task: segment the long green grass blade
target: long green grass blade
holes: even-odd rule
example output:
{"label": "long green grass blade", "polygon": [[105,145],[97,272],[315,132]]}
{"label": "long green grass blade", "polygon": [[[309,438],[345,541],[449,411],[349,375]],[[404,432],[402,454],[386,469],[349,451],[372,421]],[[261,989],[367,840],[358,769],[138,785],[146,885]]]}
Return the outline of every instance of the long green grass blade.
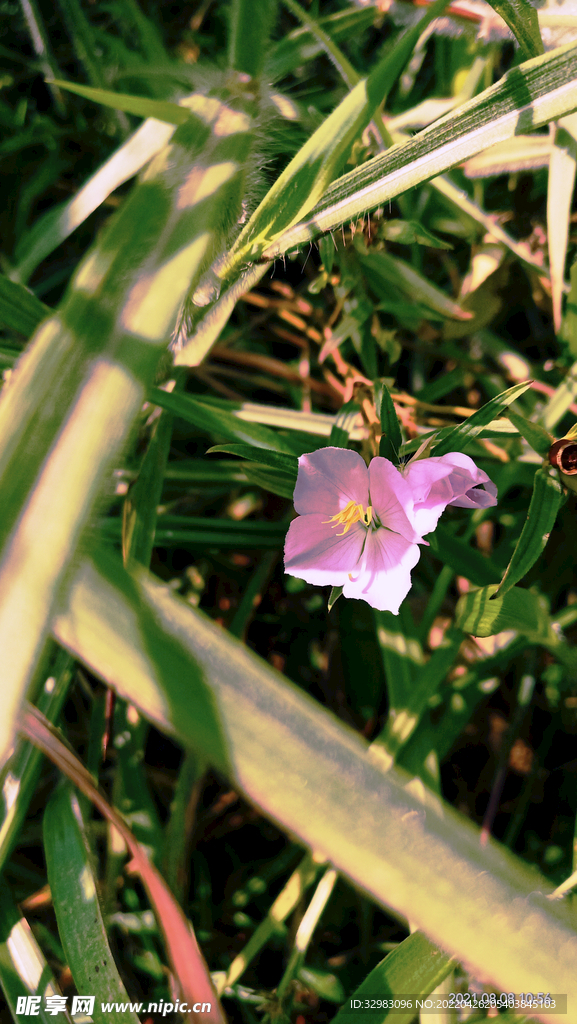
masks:
{"label": "long green grass blade", "polygon": [[173,413],[192,423],[200,429],[217,436],[226,436],[246,446],[255,446],[284,454],[288,456],[295,456],[295,449],[290,441],[268,428],[241,420],[224,409],[213,407],[189,395],[175,394],[156,388],[150,391],[150,400]]}
{"label": "long green grass blade", "polygon": [[367,78],[360,81],[304,145],[278,178],[246,225],[234,246],[227,265],[232,261],[242,264],[260,255],[279,234],[286,231],[315,205],[341,168],[353,142],[370,122],[408,60],[423,30],[447,5],[441,0],[435,0],[416,26],[407,31],[371,72]]}
{"label": "long green grass blade", "polygon": [[503,596],[523,578],[540,556],[546,545],[560,509],[565,499],[562,486],[557,471],[549,467],[536,470],[533,491],[526,521],[510,561],[496,595]]}
{"label": "long green grass blade", "polygon": [[[128,1003],[128,995],[114,962],[99,904],[88,843],[84,831],[79,803],[70,786],[60,788],[54,793],[46,810],[44,820],[44,843],[49,881],[54,902],[60,936],[78,992],[96,996],[93,1014],[94,1024],[108,1024],[110,1014],[101,1010],[101,1002]],[[137,1014],[127,1008],[114,1013],[120,1024],[139,1024]]]}
{"label": "long green grass blade", "polygon": [[22,285],[10,280],[0,274],[0,323],[29,337],[41,321],[51,313],[50,309],[43,303],[29,290]]}
{"label": "long green grass blade", "polygon": [[[173,597],[165,586],[142,573],[132,580],[115,560],[100,554],[97,562],[84,559],[78,570],[64,606],[54,625],[56,637],[161,728],[204,753],[261,808],[325,857],[369,894],[410,918],[449,953],[465,956],[478,972],[489,975],[503,992],[537,990],[568,993],[569,1001],[577,999],[574,976],[573,923],[563,908],[534,895],[536,889],[547,892],[547,883],[495,844],[480,848],[477,831],[447,807],[442,818],[426,809],[402,788],[407,779],[395,769],[383,773],[359,738],[207,618]],[[542,1020],[554,1024],[557,1017],[544,1011]],[[346,779],[354,779],[354,786],[342,786]]]}
{"label": "long green grass blade", "polygon": [[500,141],[536,128],[577,108],[577,45],[571,44],[531,60],[510,71],[496,84],[403,144],[395,146],[335,181],[307,217],[282,235],[263,254],[268,258],[273,259],[306,243],[318,235],[335,229],[348,220],[354,220],[370,210],[436,175],[440,174],[478,152]]}
{"label": "long green grass blade", "polygon": [[221,247],[241,207],[247,163],[253,142],[252,121],[242,94],[229,100],[196,95],[187,123],[179,127],[167,147],[159,153],[95,247],[79,267],[60,311],[42,324],[0,400],[0,500],[3,515],[0,524],[0,635],[5,661],[4,714],[0,729],[0,758],[4,758],[11,742],[15,715],[41,649],[53,600],[106,473],[123,445],[178,318],[187,293]]}
{"label": "long green grass blade", "polygon": [[75,94],[86,98],[105,106],[144,118],[151,118],[177,126],[186,124],[190,118],[189,111],[185,105],[133,95],[113,92],[109,90],[96,88],[62,80],[55,80],[52,84]]}
{"label": "long green grass blade", "polygon": [[514,386],[484,405],[481,409],[477,410],[472,416],[447,434],[434,447],[434,456],[441,455],[454,451],[462,451],[472,439],[478,436],[484,426],[491,422],[496,415],[508,407],[513,401],[530,388],[532,382],[528,381]]}
{"label": "long green grass blade", "polygon": [[543,44],[540,32],[537,11],[528,0],[490,0],[491,5],[504,20],[515,36],[526,58],[536,57],[543,53]]}
{"label": "long green grass blade", "polygon": [[[451,958],[436,947],[420,932],[414,932],[369,973],[363,982],[342,1006],[334,1019],[337,1024],[348,1024],[360,1016],[370,1024],[380,1024],[386,1020],[400,1024],[411,1024],[416,1015],[416,999],[411,999],[411,1005],[403,1012],[402,1001],[408,995],[425,997],[437,987],[451,971],[455,965]],[[392,1000],[391,1009],[371,1009],[373,1000]]]}

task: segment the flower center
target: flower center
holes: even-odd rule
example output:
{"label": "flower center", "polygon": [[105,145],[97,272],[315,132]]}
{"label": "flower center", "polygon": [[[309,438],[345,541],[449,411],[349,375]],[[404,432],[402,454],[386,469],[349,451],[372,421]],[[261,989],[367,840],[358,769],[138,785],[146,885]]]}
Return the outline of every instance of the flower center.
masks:
{"label": "flower center", "polygon": [[332,528],[334,528],[338,525],[345,527],[339,532],[338,536],[342,536],[347,533],[350,527],[361,520],[367,528],[371,524],[373,513],[372,506],[368,505],[365,510],[363,505],[352,500],[338,513],[324,523],[333,523]]}

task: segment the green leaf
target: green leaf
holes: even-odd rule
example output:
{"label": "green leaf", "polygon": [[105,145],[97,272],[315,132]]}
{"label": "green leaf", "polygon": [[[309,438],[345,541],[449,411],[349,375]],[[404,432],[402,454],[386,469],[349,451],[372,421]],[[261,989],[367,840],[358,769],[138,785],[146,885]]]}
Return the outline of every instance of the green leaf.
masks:
{"label": "green leaf", "polygon": [[335,1004],[341,1003],[345,995],[341,981],[332,973],[307,966],[302,966],[299,970],[297,974],[298,979],[308,988],[318,995],[322,999]]}
{"label": "green leaf", "polygon": [[189,395],[175,394],[154,387],[149,393],[149,400],[159,406],[192,423],[204,432],[218,436],[229,436],[231,440],[292,456],[296,454],[292,444],[274,431],[263,426],[242,420],[223,409],[209,405]]}
{"label": "green leaf", "polygon": [[482,586],[493,583],[501,576],[502,569],[479,551],[457,536],[448,527],[440,523],[434,533],[428,536],[431,549],[444,565],[448,565],[457,574],[469,580],[476,586]]}
{"label": "green leaf", "polygon": [[387,240],[401,244],[411,244],[415,243],[435,248],[447,250],[454,248],[451,244],[441,239],[428,230],[421,224],[415,221],[406,221],[398,219],[389,219],[379,229],[379,236]]}
{"label": "green leaf", "polygon": [[492,585],[462,596],[457,603],[455,619],[456,625],[465,632],[475,636],[483,637],[492,636],[503,631],[513,630],[521,633],[536,643],[555,644],[557,639],[551,627],[548,609],[543,597],[526,589],[514,587],[501,596],[496,596],[500,585]]}
{"label": "green leaf", "polygon": [[396,758],[398,754],[414,733],[432,698],[436,696],[438,690],[446,684],[447,674],[458,654],[463,637],[462,631],[453,628],[448,631],[441,644],[433,653],[427,662],[419,669],[413,686],[406,688],[404,692],[404,701],[401,705],[397,699],[394,710],[381,734],[376,741],[385,746],[390,755]]}
{"label": "green leaf", "polygon": [[[274,45],[268,58],[266,68],[271,81],[278,81],[323,52],[323,46],[311,29],[303,26],[295,29],[286,35]],[[369,6],[358,9],[349,7],[328,16],[319,18],[318,24],[333,40],[355,38],[375,23],[376,10]]]}
{"label": "green leaf", "polygon": [[517,429],[519,433],[528,443],[533,450],[542,457],[545,458],[555,438],[540,425],[529,420],[512,409],[508,407],[507,415],[510,420]]}
{"label": "green leaf", "polygon": [[294,478],[295,482],[298,470],[298,458],[294,456],[289,456],[282,453],[263,448],[245,444],[224,444],[213,446],[207,450],[207,454],[222,452],[236,455],[280,470]]}
{"label": "green leaf", "polygon": [[[96,996],[93,1014],[94,1024],[108,1024],[109,1014],[101,1011],[101,1001],[128,1002],[128,995],[116,967],[110,948],[99,904],[89,848],[85,834],[78,800],[70,786],[61,786],[53,795],[46,809],[44,819],[44,844],[49,882],[61,940],[77,991]],[[127,1008],[116,1012],[115,1016],[121,1024],[139,1024],[138,1016]]]}
{"label": "green leaf", "polygon": [[[3,871],[13,849],[16,845],[41,773],[43,758],[39,750],[20,737],[16,742],[10,761],[9,775],[12,791],[17,793],[16,799],[12,800],[10,787],[3,787],[0,803],[0,872]],[[46,716],[51,723],[56,724],[61,709],[68,695],[69,688],[73,677],[75,664],[68,654],[57,648],[55,653],[48,663],[52,686],[43,685],[35,700],[36,707]],[[47,679],[44,672],[41,680]]]}
{"label": "green leaf", "polygon": [[557,471],[550,467],[538,469],[535,474],[533,491],[526,521],[510,561],[496,595],[502,597],[524,577],[540,556],[546,545],[560,509],[565,499]]}
{"label": "green leaf", "polygon": [[243,467],[244,472],[249,482],[253,483],[266,490],[292,501],[294,493],[294,478],[278,470],[267,469],[258,464],[250,463],[245,463]]}
{"label": "green leaf", "polygon": [[402,436],[396,411],[389,391],[384,381],[380,381],[376,395],[376,404],[380,415],[382,434],[379,445],[379,455],[398,465],[400,451],[402,443]]}
{"label": "green leaf", "polygon": [[105,106],[144,118],[153,118],[174,125],[184,125],[190,120],[190,107],[166,101],[120,93],[61,80],[54,80],[48,83],[56,86]]}
{"label": "green leaf", "polygon": [[544,53],[543,41],[541,37],[537,12],[529,0],[489,0],[490,4],[510,28],[517,40],[526,59],[536,57]]}
{"label": "green leaf", "polygon": [[565,281],[565,268],[567,259],[572,208],[572,199],[574,191],[577,163],[577,115],[573,114],[559,120],[552,145],[548,164],[547,209],[547,232],[554,328],[556,333],[560,333],[562,322],[562,304]]}
{"label": "green leaf", "polygon": [[461,320],[469,320],[473,314],[465,311],[411,266],[401,259],[379,251],[359,258],[365,272],[374,289],[386,297],[391,291],[396,295],[399,291],[443,318],[453,318]]}
{"label": "green leaf", "polygon": [[329,596],[327,607],[327,611],[330,612],[332,608],[338,599],[342,594],[344,588],[341,586],[336,587],[332,587],[331,592]]}
{"label": "green leaf", "polygon": [[394,146],[334,181],[307,216],[271,244],[263,255],[272,259],[307,243],[318,235],[338,228],[344,222],[356,219],[372,209],[432,178],[496,143],[531,130],[569,113],[577,107],[577,45],[572,43],[512,69],[496,84],[422,131],[405,143]]}
{"label": "green leaf", "polygon": [[236,71],[256,79],[260,76],[268,54],[270,43],[270,33],[276,16],[277,0],[259,0],[255,5],[254,0],[233,0],[230,6],[229,51],[229,66]]}
{"label": "green leaf", "polygon": [[[452,949],[507,992],[513,975],[519,990],[530,990],[537,971],[549,990],[566,992],[570,1002],[577,999],[570,913],[530,893],[548,891],[546,882],[497,844],[480,847],[477,830],[446,806],[441,817],[429,811],[404,787],[408,777],[394,767],[385,772],[359,737],[206,616],[174,597],[169,588],[140,569],[132,578],[114,557],[98,552],[97,561],[84,557],[78,562],[67,595],[54,625],[57,639],[160,728],[202,753],[269,816],[310,848],[322,851],[333,866],[374,897],[412,920],[443,947]],[[211,710],[212,727],[207,729],[207,705]],[[343,786],[343,779],[354,779],[354,786]],[[498,931],[494,927],[495,915],[500,914]]]}
{"label": "green leaf", "polygon": [[528,381],[514,386],[494,398],[477,411],[468,419],[444,436],[442,440],[434,446],[433,453],[435,457],[452,452],[464,452],[469,442],[481,432],[482,428],[492,421],[502,410],[506,408],[518,397],[531,387],[532,381]]}
{"label": "green leaf", "polygon": [[51,314],[51,309],[43,303],[28,289],[21,284],[15,282],[0,274],[0,323],[29,337],[41,321]]}
{"label": "green leaf", "polygon": [[404,1011],[400,1008],[373,1010],[356,1008],[353,1002],[375,999],[401,999],[411,995],[415,997],[426,997],[448,976],[455,965],[455,961],[435,945],[420,932],[415,931],[371,971],[359,987],[340,1009],[333,1019],[336,1024],[348,1024],[349,1020],[366,1020],[367,1024],[378,1024],[389,1019],[392,1024],[412,1024],[417,1014],[414,997],[411,1008]]}
{"label": "green leaf", "polygon": [[566,344],[572,357],[577,359],[577,257],[571,265],[570,276],[570,291],[567,299],[561,334],[562,339]]}
{"label": "green leaf", "polygon": [[173,427],[172,416],[164,411],[157,421],[147,449],[142,461],[136,482],[129,490],[124,503],[122,538],[125,564],[131,566],[135,561],[149,568],[157,520],[157,509],[161,498]]}
{"label": "green leaf", "polygon": [[[254,547],[277,548],[283,545],[286,533],[286,524],[268,521],[254,520],[235,521],[230,519],[168,515],[158,517],[153,543],[157,546],[172,547],[201,546],[215,548]],[[117,517],[106,517],[99,525],[100,533],[109,538],[118,539],[121,531],[121,520]],[[253,468],[247,463],[247,471]],[[280,475],[277,470],[272,476]]]}
{"label": "green leaf", "polygon": [[[373,69],[367,78],[359,82],[302,147],[278,178],[246,225],[233,247],[227,268],[233,263],[242,264],[259,257],[264,250],[278,235],[287,230],[310,211],[339,171],[354,141],[360,136],[391,89],[409,58],[423,30],[446,7],[446,0],[435,0],[417,24],[407,31]],[[222,272],[227,276],[228,268]]]}
{"label": "green leaf", "polygon": [[360,412],[360,406],[356,401],[352,400],[342,405],[337,415],[328,440],[328,446],[348,448],[350,437],[351,432],[355,426]]}

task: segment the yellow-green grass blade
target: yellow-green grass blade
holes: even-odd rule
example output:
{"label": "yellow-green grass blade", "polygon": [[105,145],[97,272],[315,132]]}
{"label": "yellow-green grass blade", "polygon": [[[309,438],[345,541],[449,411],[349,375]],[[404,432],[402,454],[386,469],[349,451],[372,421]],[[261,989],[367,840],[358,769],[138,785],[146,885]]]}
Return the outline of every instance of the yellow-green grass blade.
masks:
{"label": "yellow-green grass blade", "polygon": [[121,1024],[139,1024],[139,1018],[133,1010],[128,1008],[128,995],[116,967],[109,944],[97,894],[96,881],[78,799],[71,786],[61,786],[52,796],[44,816],[44,846],[49,881],[61,940],[78,993],[90,994],[96,997],[92,1015],[95,1024],[108,1024],[109,1013],[101,1010],[101,1002],[125,1003],[126,1007],[115,1012],[115,1019]]}
{"label": "yellow-green grass blade", "polygon": [[550,156],[547,201],[547,227],[554,324],[556,333],[560,332],[562,317],[562,304],[571,212],[576,173],[577,157],[577,114],[573,114],[559,120]]}
{"label": "yellow-green grass blade", "polygon": [[[245,263],[257,256],[279,235],[308,213],[320,198],[342,166],[351,146],[370,122],[408,60],[424,28],[445,9],[444,0],[435,0],[417,24],[403,35],[390,52],[381,59],[366,79],[360,81],[303,146],[275,182],[243,230],[233,248],[230,259],[237,264]],[[222,276],[228,276],[225,268]]]}
{"label": "yellow-green grass blade", "polygon": [[577,109],[577,45],[572,43],[524,63],[506,73],[499,82],[419,133],[407,143],[397,145],[336,180],[306,218],[286,232],[265,250],[264,256],[272,259],[305,243],[319,234],[335,229],[347,220],[355,219],[384,202],[445,171],[495,143],[529,131]]}
{"label": "yellow-green grass blade", "polygon": [[253,141],[252,120],[242,96],[228,102],[216,96],[196,96],[186,124],[178,128],[169,144],[155,157],[136,188],[77,271],[60,310],[41,324],[0,400],[0,639],[4,653],[4,713],[0,727],[0,760],[4,759],[11,743],[15,716],[40,652],[54,598],[108,470],[121,451],[176,322],[189,287],[196,282],[223,244],[244,195],[245,172]]}
{"label": "yellow-green grass blade", "polygon": [[[203,615],[172,596],[168,588],[142,571],[131,578],[112,555],[101,554],[81,562],[53,628],[57,638],[161,728],[206,756],[265,813],[320,854],[374,898],[410,918],[435,942],[493,980],[499,990],[568,992],[570,1006],[577,997],[574,968],[576,941],[572,921],[562,906],[550,903],[535,890],[548,891],[548,883],[496,844],[480,847],[477,830],[447,807],[441,820],[403,789],[407,777],[394,768],[384,772],[364,741]],[[555,1024],[557,1017],[544,1011],[541,1020]]]}

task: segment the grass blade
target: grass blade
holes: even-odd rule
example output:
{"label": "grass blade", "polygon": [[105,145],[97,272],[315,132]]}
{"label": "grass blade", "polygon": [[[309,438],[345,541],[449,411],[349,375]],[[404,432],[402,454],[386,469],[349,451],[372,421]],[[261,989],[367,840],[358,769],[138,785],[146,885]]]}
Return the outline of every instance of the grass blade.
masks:
{"label": "grass blade", "polygon": [[528,0],[489,0],[493,8],[507,24],[516,38],[527,60],[543,53],[543,43],[541,37],[537,11]]}
{"label": "grass blade", "polygon": [[[93,1014],[95,1024],[107,1024],[108,1013],[102,1013],[100,1002],[128,1002],[128,996],[113,959],[97,897],[96,882],[92,869],[90,852],[83,825],[79,804],[70,787],[61,787],[53,795],[44,814],[44,844],[49,882],[57,918],[60,937],[78,992],[96,996]],[[131,1010],[126,1009],[115,1014],[120,1024],[139,1024],[138,1016]]]}
{"label": "grass blade", "polygon": [[[98,564],[85,559],[78,570],[63,611],[54,624],[57,637],[162,728],[209,756],[258,806],[323,855],[364,890],[410,918],[449,953],[465,955],[475,969],[487,973],[503,991],[563,991],[576,1000],[572,938],[573,923],[562,907],[531,896],[531,915],[526,914],[527,899],[537,888],[547,893],[547,883],[495,844],[480,848],[477,831],[447,807],[441,820],[402,788],[408,778],[394,768],[385,773],[372,761],[364,742],[202,614],[174,598],[167,588],[140,571],[136,580],[129,577],[115,559],[98,554]],[[206,732],[206,718],[197,710],[211,701],[216,732]],[[544,1010],[542,1020],[554,1024],[557,1018]],[[355,778],[355,787],[343,787],[342,778]],[[499,913],[500,928],[496,934],[493,913]]]}
{"label": "grass blade", "polygon": [[524,577],[540,556],[546,545],[565,497],[557,471],[548,467],[538,469],[535,474],[533,491],[526,521],[510,561],[495,596],[502,597]]}
{"label": "grass blade", "polygon": [[463,451],[469,442],[479,435],[482,429],[493,420],[495,416],[505,409],[518,397],[531,387],[532,381],[528,381],[514,386],[484,405],[481,409],[477,410],[471,417],[445,435],[433,449],[435,456],[439,456],[452,452]]}
{"label": "grass blade", "polygon": [[510,71],[497,83],[417,135],[405,144],[395,146],[335,181],[307,217],[288,230],[265,251],[264,256],[273,259],[306,243],[318,235],[335,229],[348,220],[354,220],[370,210],[452,167],[495,143],[538,127],[554,119],[570,113],[577,107],[577,45],[571,44],[526,62]]}

